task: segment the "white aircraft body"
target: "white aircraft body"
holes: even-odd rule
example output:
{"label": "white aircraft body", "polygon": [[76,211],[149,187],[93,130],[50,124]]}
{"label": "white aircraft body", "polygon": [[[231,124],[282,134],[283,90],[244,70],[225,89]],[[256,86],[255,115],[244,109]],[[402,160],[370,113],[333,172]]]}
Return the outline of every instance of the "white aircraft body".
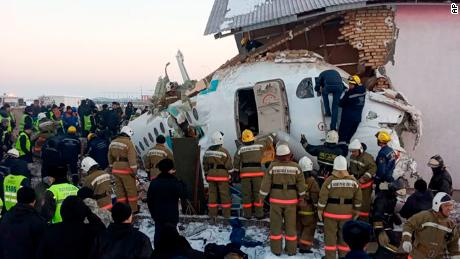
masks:
{"label": "white aircraft body", "polygon": [[[145,114],[128,124],[134,129],[133,141],[141,158],[154,145],[156,135],[165,134],[171,144],[170,138],[175,132],[175,121],[171,117],[185,117],[190,125],[201,129],[204,134],[200,139],[201,155],[210,146],[209,139],[213,132],[220,131],[224,133],[224,146],[232,155],[236,150],[235,141],[246,127],[261,136],[278,131],[279,140],[288,142],[296,159],[307,154],[299,144],[301,133],[307,137],[309,144],[322,145],[331,119],[323,117],[322,98],[314,90],[316,77],[323,71],[329,69],[336,69],[344,79],[344,85],[349,75],[342,70],[324,62],[317,56],[293,59],[280,55],[274,59],[241,64],[217,71],[213,76],[210,86],[188,102],[179,101],[169,106],[170,115],[156,116]],[[379,149],[376,142],[375,134],[382,129],[392,134],[393,139],[390,145],[401,152],[404,162],[399,164],[400,174],[415,173],[415,163],[406,153],[401,144],[396,128],[405,128],[410,123],[410,131],[416,134],[418,139],[421,134],[421,122],[420,113],[403,99],[401,94],[393,91],[381,92],[367,92],[366,101],[362,116],[362,121],[354,137],[367,145],[367,151],[375,157]],[[397,95],[403,100],[386,97],[390,94]]]}

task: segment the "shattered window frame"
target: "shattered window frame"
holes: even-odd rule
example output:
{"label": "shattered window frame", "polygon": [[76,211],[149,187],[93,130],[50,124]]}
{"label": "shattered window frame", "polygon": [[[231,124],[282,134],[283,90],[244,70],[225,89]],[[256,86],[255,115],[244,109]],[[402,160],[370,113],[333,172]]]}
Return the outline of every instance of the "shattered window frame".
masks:
{"label": "shattered window frame", "polygon": [[314,98],[315,96],[315,94],[313,84],[313,78],[309,77],[302,79],[300,83],[298,85],[296,91],[296,96],[300,99],[305,99]]}

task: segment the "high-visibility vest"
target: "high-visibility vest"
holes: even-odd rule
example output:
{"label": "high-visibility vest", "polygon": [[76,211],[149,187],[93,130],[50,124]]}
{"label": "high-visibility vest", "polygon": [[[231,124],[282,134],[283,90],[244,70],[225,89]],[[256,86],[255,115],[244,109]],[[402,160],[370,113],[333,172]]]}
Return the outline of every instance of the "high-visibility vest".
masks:
{"label": "high-visibility vest", "polygon": [[64,127],[62,119],[55,119],[54,116],[54,112],[50,111],[49,114],[50,120],[54,122],[57,122],[55,121],[59,122],[59,126],[62,130],[63,131],[64,131]]}
{"label": "high-visibility vest", "polygon": [[[26,151],[30,152],[31,152],[31,144],[29,136],[23,131],[21,131],[17,139],[15,144],[15,148],[19,151],[19,156],[22,156],[26,154]],[[26,138],[26,149],[28,150],[22,150],[20,142],[20,140],[22,136],[25,136]]]}
{"label": "high-visibility vest", "polygon": [[62,222],[61,211],[61,207],[64,200],[69,196],[76,196],[78,191],[77,187],[71,184],[67,183],[64,183],[60,184],[52,185],[48,190],[53,193],[53,198],[55,199],[56,203],[56,208],[52,221],[53,224],[57,223]]}
{"label": "high-visibility vest", "polygon": [[91,119],[91,115],[85,115],[83,116],[84,122],[84,129],[85,131],[89,131],[90,130],[92,126]]}
{"label": "high-visibility vest", "polygon": [[25,123],[25,119],[28,117],[31,117],[27,114],[23,114],[23,116],[21,118],[19,126],[19,130],[22,131],[24,130]]}
{"label": "high-visibility vest", "polygon": [[0,220],[2,216],[3,205],[3,201],[0,197]]}
{"label": "high-visibility vest", "polygon": [[17,191],[21,188],[21,184],[24,179],[26,179],[26,177],[21,175],[13,175],[9,174],[11,175],[6,176],[4,180],[3,188],[4,190],[5,208],[7,211],[11,208],[17,204]]}
{"label": "high-visibility vest", "polygon": [[4,118],[8,119],[8,121],[7,132],[10,133],[12,132],[12,117],[10,113],[8,117],[2,117],[4,116],[0,115],[0,123]]}

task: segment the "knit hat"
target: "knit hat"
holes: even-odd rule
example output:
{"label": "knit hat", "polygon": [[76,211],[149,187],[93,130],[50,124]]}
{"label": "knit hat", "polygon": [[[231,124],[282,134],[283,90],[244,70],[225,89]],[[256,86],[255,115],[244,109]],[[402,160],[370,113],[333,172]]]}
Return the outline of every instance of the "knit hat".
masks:
{"label": "knit hat", "polygon": [[156,143],[160,144],[164,144],[166,141],[165,137],[163,135],[159,135],[156,139]]}
{"label": "knit hat", "polygon": [[421,192],[425,192],[427,189],[427,184],[423,179],[419,179],[414,183],[414,187],[417,191]]}
{"label": "knit hat", "polygon": [[93,198],[94,194],[93,190],[90,188],[85,186],[78,190],[77,194],[77,198],[78,197],[83,200],[87,198]]}
{"label": "knit hat", "polygon": [[112,217],[115,223],[122,223],[126,220],[131,216],[132,211],[129,205],[122,203],[116,203],[112,208]]}
{"label": "knit hat", "polygon": [[349,246],[353,250],[362,250],[368,242],[369,243],[372,231],[372,227],[367,223],[362,221],[350,220],[345,223],[343,227],[343,239]]}
{"label": "knit hat", "polygon": [[82,223],[84,220],[89,209],[79,197],[75,196],[68,196],[63,202],[61,208],[61,214],[63,222],[77,222]]}
{"label": "knit hat", "polygon": [[170,159],[164,159],[160,161],[157,166],[160,172],[166,172],[166,173],[173,169],[174,169],[174,162]]}
{"label": "knit hat", "polygon": [[20,188],[17,193],[17,201],[18,203],[27,204],[33,203],[36,199],[36,195],[34,189],[31,188],[26,186],[24,186]]}

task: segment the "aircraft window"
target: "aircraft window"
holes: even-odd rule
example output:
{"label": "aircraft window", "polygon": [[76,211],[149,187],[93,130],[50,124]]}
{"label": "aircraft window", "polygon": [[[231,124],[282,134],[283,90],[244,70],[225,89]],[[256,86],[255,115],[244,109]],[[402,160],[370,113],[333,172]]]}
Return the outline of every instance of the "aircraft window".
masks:
{"label": "aircraft window", "polygon": [[159,135],[159,133],[157,129],[155,127],[154,129],[154,133],[157,138]]}
{"label": "aircraft window", "polygon": [[142,143],[140,142],[139,141],[139,146],[142,150],[143,152],[145,149]]}
{"label": "aircraft window", "polygon": [[148,141],[146,137],[143,138],[143,139],[146,146],[147,147],[149,147],[149,145]]}
{"label": "aircraft window", "polygon": [[193,108],[192,112],[193,110],[193,115],[195,119],[195,120],[199,120],[199,118],[197,110],[194,108]]}
{"label": "aircraft window", "polygon": [[190,122],[192,121],[192,120],[189,113],[187,112],[186,114],[185,112],[187,120]]}
{"label": "aircraft window", "polygon": [[160,122],[160,128],[163,134],[164,132],[165,134],[165,129],[163,124],[164,123]]}
{"label": "aircraft window", "polygon": [[155,143],[155,140],[150,132],[149,131],[148,136],[149,138],[152,143]]}
{"label": "aircraft window", "polygon": [[305,78],[300,82],[296,91],[296,93],[297,97],[301,99],[312,98],[314,97],[314,92],[312,78]]}
{"label": "aircraft window", "polygon": [[135,146],[136,149],[139,154],[141,153],[141,152],[138,146]]}

